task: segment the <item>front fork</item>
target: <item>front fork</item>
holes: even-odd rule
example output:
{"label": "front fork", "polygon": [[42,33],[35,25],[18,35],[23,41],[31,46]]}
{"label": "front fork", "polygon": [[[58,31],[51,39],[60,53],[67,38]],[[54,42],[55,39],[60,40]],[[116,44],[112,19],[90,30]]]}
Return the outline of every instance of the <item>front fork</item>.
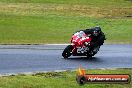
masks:
{"label": "front fork", "polygon": [[74,53],[76,49],[76,48],[75,44],[71,43],[71,44],[73,48],[71,52],[72,53]]}

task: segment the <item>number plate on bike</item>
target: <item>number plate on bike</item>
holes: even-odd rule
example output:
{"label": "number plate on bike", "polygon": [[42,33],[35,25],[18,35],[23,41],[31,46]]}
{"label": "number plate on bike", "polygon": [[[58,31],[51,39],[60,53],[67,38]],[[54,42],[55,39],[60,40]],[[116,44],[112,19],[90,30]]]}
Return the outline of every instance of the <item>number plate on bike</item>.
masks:
{"label": "number plate on bike", "polygon": [[89,47],[77,47],[77,53],[83,53],[87,52],[88,48]]}

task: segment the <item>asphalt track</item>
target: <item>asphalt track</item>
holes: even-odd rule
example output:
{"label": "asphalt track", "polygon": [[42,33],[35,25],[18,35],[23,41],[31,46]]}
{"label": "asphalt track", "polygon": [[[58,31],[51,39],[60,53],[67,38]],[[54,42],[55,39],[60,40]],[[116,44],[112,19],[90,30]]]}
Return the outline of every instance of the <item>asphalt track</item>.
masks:
{"label": "asphalt track", "polygon": [[0,74],[9,74],[16,73],[35,72],[47,71],[66,70],[74,70],[80,66],[80,65],[87,69],[106,68],[132,68],[132,45],[125,45],[121,44],[123,45],[105,45],[101,46],[100,50],[93,58],[79,57],[74,57],[72,56],[68,59],[64,59],[61,55],[62,52],[66,45],[0,45]]}

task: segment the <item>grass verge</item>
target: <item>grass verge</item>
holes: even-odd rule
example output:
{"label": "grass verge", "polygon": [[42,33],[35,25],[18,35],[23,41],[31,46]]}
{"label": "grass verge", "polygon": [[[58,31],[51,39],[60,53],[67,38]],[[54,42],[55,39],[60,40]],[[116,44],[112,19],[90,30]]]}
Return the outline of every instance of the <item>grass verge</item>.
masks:
{"label": "grass verge", "polygon": [[132,43],[132,30],[131,32],[132,24],[131,26],[132,20],[132,5],[131,1],[127,0],[118,0],[120,1],[112,0],[105,0],[107,1],[101,0],[77,0],[79,1],[73,0],[68,1],[66,0],[1,0],[0,3],[0,44],[34,44],[55,43],[69,43],[70,38],[73,33],[78,30],[93,27],[99,25],[100,25],[102,29],[105,33],[107,38],[106,42],[109,43]]}
{"label": "grass verge", "polygon": [[[77,84],[75,78],[76,80],[76,72],[74,71],[67,71],[63,72],[54,72],[42,73],[38,73],[30,75],[21,74],[13,76],[4,77],[0,77],[0,88],[60,88],[58,87],[65,88],[72,88],[70,87],[77,88],[132,88],[132,83],[128,84],[88,84],[81,86]],[[87,73],[92,74],[130,74],[132,77],[132,70],[131,68],[129,69],[118,69],[114,70],[106,69],[105,70],[95,69],[87,70]]]}

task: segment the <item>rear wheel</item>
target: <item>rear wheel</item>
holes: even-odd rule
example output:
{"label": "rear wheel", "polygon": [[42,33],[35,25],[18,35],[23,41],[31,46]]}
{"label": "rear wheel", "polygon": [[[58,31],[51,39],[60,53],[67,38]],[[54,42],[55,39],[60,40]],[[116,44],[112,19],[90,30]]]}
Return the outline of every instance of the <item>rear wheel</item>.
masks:
{"label": "rear wheel", "polygon": [[93,56],[99,51],[100,47],[101,46],[98,46],[94,48],[93,51],[93,55],[91,56]]}
{"label": "rear wheel", "polygon": [[88,53],[87,56],[87,58],[91,58],[92,56],[92,55]]}
{"label": "rear wheel", "polygon": [[96,54],[99,50],[100,46],[95,47],[91,52],[88,52],[87,57],[90,58]]}
{"label": "rear wheel", "polygon": [[63,57],[66,58],[70,57],[72,53],[72,49],[73,49],[72,45],[68,45],[64,50],[62,54]]}

